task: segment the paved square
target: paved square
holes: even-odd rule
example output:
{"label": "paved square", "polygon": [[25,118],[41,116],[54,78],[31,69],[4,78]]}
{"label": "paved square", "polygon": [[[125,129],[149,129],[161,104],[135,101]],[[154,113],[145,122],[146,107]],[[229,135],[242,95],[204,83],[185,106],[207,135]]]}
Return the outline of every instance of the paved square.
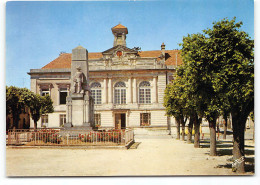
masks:
{"label": "paved square", "polygon": [[[219,165],[225,165],[228,163],[227,159],[232,157],[231,155],[227,155],[212,157],[208,156],[209,148],[206,147],[194,149],[193,144],[188,144],[184,141],[179,141],[169,137],[170,136],[149,136],[145,137],[136,138],[136,142],[141,142],[137,149],[122,150],[112,149],[26,149],[15,149],[7,148],[6,153],[6,175],[9,176],[121,176],[160,175],[234,175],[229,168],[215,168]],[[248,175],[252,175],[252,173],[247,173]],[[230,151],[233,148],[229,147]]]}

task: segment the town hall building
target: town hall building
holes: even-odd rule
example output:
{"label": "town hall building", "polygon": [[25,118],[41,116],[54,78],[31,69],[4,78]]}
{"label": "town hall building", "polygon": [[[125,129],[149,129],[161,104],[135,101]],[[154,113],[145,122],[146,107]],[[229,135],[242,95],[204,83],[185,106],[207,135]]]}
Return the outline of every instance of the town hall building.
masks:
{"label": "town hall building", "polygon": [[[132,127],[153,127],[166,126],[174,123],[174,118],[170,118],[165,115],[165,109],[163,105],[164,91],[167,85],[173,78],[177,65],[181,65],[181,58],[178,50],[165,50],[165,45],[163,42],[159,50],[147,51],[140,51],[140,48],[128,48],[126,44],[126,36],[129,30],[124,26],[119,24],[111,29],[114,36],[113,46],[105,51],[101,52],[93,52],[88,53],[89,78],[89,86],[94,102],[94,122],[97,127],[112,127],[118,129],[122,129]],[[66,99],[71,88],[71,71],[72,53],[61,53],[56,59],[39,69],[31,69],[29,73],[31,80],[31,91],[44,96],[48,94],[53,99],[54,113],[43,115],[39,121],[37,127],[40,128],[47,127],[52,128],[63,127],[68,119],[66,113]],[[31,127],[33,127],[33,121],[31,121]]]}

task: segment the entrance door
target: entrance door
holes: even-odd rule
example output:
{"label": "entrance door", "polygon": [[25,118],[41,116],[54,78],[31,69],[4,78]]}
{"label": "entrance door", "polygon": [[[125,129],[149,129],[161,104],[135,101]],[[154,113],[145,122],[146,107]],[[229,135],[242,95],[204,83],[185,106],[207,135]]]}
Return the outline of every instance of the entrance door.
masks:
{"label": "entrance door", "polygon": [[126,127],[126,117],[125,113],[116,113],[115,116],[115,129],[125,129]]}
{"label": "entrance door", "polygon": [[121,129],[125,129],[126,127],[126,114],[124,113],[122,114],[121,115]]}

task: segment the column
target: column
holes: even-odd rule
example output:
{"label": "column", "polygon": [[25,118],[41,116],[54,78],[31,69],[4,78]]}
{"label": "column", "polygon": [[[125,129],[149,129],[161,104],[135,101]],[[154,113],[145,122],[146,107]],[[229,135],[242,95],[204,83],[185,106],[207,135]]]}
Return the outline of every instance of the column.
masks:
{"label": "column", "polygon": [[107,98],[108,94],[107,89],[107,79],[105,78],[103,82],[104,85],[102,86],[104,87],[102,93],[102,104],[107,104]]}
{"label": "column", "polygon": [[128,94],[127,92],[128,96],[127,94],[128,98],[127,103],[132,103],[132,81],[131,77],[129,77],[128,82]]}
{"label": "column", "polygon": [[112,100],[113,96],[112,98],[113,94],[112,80],[111,76],[108,80],[108,103],[112,103]]}
{"label": "column", "polygon": [[53,89],[53,90],[54,91],[50,92],[52,100],[53,100],[53,105],[59,105],[59,97],[60,99],[59,94],[59,88],[58,84],[55,83]]}
{"label": "column", "polygon": [[51,98],[51,96],[52,84],[49,84],[49,92]]}
{"label": "column", "polygon": [[133,103],[137,103],[137,92],[136,85],[137,87],[136,82],[136,78],[133,78]]}
{"label": "column", "polygon": [[158,99],[157,88],[157,76],[154,76],[153,79],[153,87],[152,100],[153,98],[152,103],[158,103]]}

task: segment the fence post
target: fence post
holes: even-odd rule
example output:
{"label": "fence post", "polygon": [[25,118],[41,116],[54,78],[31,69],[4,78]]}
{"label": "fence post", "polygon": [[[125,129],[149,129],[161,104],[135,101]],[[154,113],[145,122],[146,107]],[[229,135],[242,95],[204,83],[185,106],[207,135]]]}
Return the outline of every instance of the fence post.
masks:
{"label": "fence post", "polygon": [[112,137],[114,143],[114,131],[113,133],[113,139]]}

